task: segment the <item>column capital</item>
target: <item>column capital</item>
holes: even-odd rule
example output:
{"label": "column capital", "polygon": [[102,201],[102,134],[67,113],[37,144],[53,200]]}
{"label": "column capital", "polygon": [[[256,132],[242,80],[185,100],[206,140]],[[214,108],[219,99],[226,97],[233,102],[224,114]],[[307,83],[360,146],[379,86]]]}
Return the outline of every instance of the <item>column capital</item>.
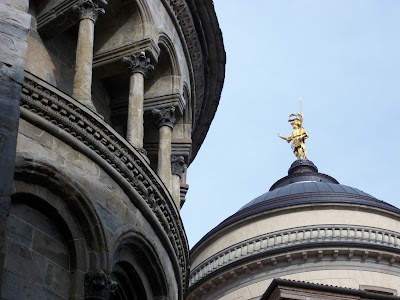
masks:
{"label": "column capital", "polygon": [[147,77],[149,71],[153,71],[154,70],[154,66],[150,63],[150,58],[146,57],[145,52],[140,52],[139,54],[135,55],[131,55],[122,59],[123,62],[128,64],[128,68],[129,68],[132,74],[135,73],[139,73],[143,74],[144,77]]}
{"label": "column capital", "polygon": [[[97,2],[93,0],[81,0],[77,5],[73,6],[73,10],[77,11],[79,15],[80,20],[85,19],[89,19],[93,21],[95,23],[99,15],[105,13],[105,10],[99,6]],[[108,3],[105,1],[101,1],[101,3]]]}
{"label": "column capital", "polygon": [[184,158],[183,156],[177,156],[171,155],[171,171],[172,175],[176,175],[180,177],[180,179],[182,175],[185,171],[185,167]]}
{"label": "column capital", "polygon": [[156,118],[156,122],[159,128],[163,126],[168,126],[172,129],[175,124],[176,120],[175,113],[175,108],[176,107],[172,106],[168,108],[156,109],[152,109],[152,113]]}
{"label": "column capital", "polygon": [[84,285],[85,285],[85,299],[89,300],[90,299],[99,299],[108,300],[110,295],[115,293],[118,287],[118,283],[112,280],[110,276],[106,275],[103,270],[96,270],[98,271],[86,273]]}

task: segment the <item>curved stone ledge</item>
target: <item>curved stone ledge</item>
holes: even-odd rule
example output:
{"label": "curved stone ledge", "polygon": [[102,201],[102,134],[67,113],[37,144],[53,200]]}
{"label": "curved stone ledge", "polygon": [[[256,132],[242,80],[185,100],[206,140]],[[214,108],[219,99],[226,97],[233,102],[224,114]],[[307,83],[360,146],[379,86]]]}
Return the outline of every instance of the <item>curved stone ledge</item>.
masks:
{"label": "curved stone ledge", "polygon": [[[400,252],[400,233],[378,228],[347,225],[315,225],[311,226],[294,228],[270,233],[252,238],[233,245],[217,253],[204,261],[191,271],[189,282],[189,288],[195,287],[199,281],[203,282],[208,276],[212,277],[220,270],[228,268],[241,263],[241,261],[255,259],[264,256],[272,256],[287,255],[287,252],[293,249],[300,249],[314,248],[324,244],[324,247],[339,247],[353,243],[356,247],[373,248],[376,246],[384,247],[385,250]],[[278,262],[273,259],[270,261],[274,266]],[[391,264],[395,262],[395,258],[390,257]],[[287,257],[288,261],[292,260],[292,257]]]}
{"label": "curved stone ledge", "polygon": [[21,110],[21,118],[33,123],[63,140],[96,162],[118,182],[127,194],[138,200],[135,204],[154,226],[165,246],[172,260],[177,262],[181,268],[174,271],[182,274],[183,289],[180,299],[185,292],[187,284],[189,269],[189,251],[186,237],[181,220],[173,201],[165,186],[140,154],[110,126],[102,120],[101,116],[90,110],[75,100],[30,73],[26,72],[20,100]]}
{"label": "curved stone ledge", "polygon": [[[392,251],[383,245],[367,245],[368,248],[363,247],[363,244],[355,242],[342,242],[334,245],[331,243],[320,242],[299,247],[300,245],[286,247],[284,252],[279,249],[275,249],[239,260],[214,272],[197,282],[188,289],[188,295],[187,300],[198,299],[219,299],[235,290],[239,290],[247,286],[276,278],[283,278],[289,275],[296,275],[297,280],[308,280],[307,273],[315,271],[354,270],[358,271],[377,272],[377,264],[379,264],[379,273],[400,277],[400,270],[399,266],[400,250]],[[301,279],[301,274],[305,276]]]}

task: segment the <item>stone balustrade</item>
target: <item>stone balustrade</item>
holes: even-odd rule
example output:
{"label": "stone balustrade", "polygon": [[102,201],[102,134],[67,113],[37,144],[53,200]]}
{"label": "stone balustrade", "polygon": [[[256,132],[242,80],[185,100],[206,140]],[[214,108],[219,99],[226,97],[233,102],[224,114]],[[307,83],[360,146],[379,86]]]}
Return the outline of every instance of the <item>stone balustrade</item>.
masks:
{"label": "stone balustrade", "polygon": [[25,71],[25,77],[20,98],[21,118],[36,125],[69,143],[72,147],[82,149],[80,151],[112,175],[114,179],[118,182],[128,195],[132,197],[134,203],[149,220],[160,239],[163,243],[172,261],[176,261],[177,267],[176,273],[182,273],[184,294],[189,271],[189,250],[187,240],[178,211],[167,189],[139,152],[133,147],[95,112],[92,111],[71,97],[63,93],[46,82]]}
{"label": "stone balustrade", "polygon": [[376,244],[392,248],[399,248],[400,240],[400,233],[378,228],[347,225],[315,225],[295,228],[278,231],[258,236],[233,245],[217,253],[197,266],[190,272],[189,287],[190,287],[203,278],[220,269],[242,259],[267,251],[280,249],[284,252],[288,250],[288,247],[296,245],[313,245],[318,246],[318,243],[332,243],[332,246],[340,246],[341,243],[348,242],[352,242],[359,243],[365,247],[372,244]]}

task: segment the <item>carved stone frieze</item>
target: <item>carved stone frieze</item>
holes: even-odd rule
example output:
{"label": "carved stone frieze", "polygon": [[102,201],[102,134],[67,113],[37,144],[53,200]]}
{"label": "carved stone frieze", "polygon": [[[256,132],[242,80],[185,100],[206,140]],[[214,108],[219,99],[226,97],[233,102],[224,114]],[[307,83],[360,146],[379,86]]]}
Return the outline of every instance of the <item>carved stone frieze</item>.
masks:
{"label": "carved stone frieze", "polygon": [[110,295],[114,294],[117,290],[118,286],[117,282],[113,281],[110,276],[105,274],[102,270],[97,270],[96,272],[92,272],[86,273],[84,285],[85,285],[85,299],[89,300],[96,299],[108,300]]}
{"label": "carved stone frieze", "polygon": [[184,157],[182,156],[177,156],[171,155],[171,173],[174,175],[178,175],[180,178],[185,171],[185,164]]}
{"label": "carved stone frieze", "polygon": [[190,9],[187,5],[185,0],[168,0],[169,7],[171,7],[180,26],[184,37],[191,61],[193,69],[195,85],[196,89],[196,103],[202,102],[204,93],[205,84],[204,73],[203,54],[201,46],[197,32],[194,23]]}
{"label": "carved stone frieze", "polygon": [[154,70],[154,66],[150,63],[150,58],[146,57],[145,53],[143,52],[138,53],[140,54],[135,55],[131,55],[122,59],[123,62],[128,64],[128,68],[129,68],[132,74],[135,73],[141,73],[146,78],[148,74],[149,71],[153,71]]}
{"label": "carved stone frieze", "polygon": [[73,10],[77,11],[79,15],[80,20],[85,19],[89,19],[93,21],[95,23],[99,15],[105,13],[105,10],[102,8],[100,8],[97,2],[92,0],[81,0],[77,5],[73,6]]}
{"label": "carved stone frieze", "polygon": [[151,168],[146,164],[141,155],[129,147],[129,143],[116,132],[97,115],[86,108],[78,102],[40,79],[26,72],[20,100],[21,110],[21,118],[24,118],[24,111],[28,111],[33,114],[60,128],[60,129],[85,145],[99,156],[123,177],[136,192],[140,195],[159,221],[173,248],[180,265],[185,290],[189,273],[189,250],[184,231],[179,221],[180,217],[168,192],[163,186],[160,180]]}
{"label": "carved stone frieze", "polygon": [[167,126],[171,127],[172,129],[175,124],[176,120],[175,112],[175,108],[176,107],[172,106],[168,108],[158,109],[153,109],[152,112],[153,114],[156,118],[156,122],[158,126],[158,127]]}

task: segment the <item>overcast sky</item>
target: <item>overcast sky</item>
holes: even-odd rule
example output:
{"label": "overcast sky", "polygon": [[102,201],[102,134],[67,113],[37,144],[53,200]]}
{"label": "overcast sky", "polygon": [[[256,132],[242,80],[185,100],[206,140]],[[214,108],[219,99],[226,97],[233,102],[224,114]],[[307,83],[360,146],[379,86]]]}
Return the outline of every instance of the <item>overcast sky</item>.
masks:
{"label": "overcast sky", "polygon": [[182,217],[191,248],[205,234],[248,202],[267,191],[274,182],[286,175],[288,169],[295,158],[289,144],[277,137],[278,132],[288,137],[293,129],[287,121],[290,114],[299,112],[298,95],[302,95],[305,128],[310,136],[306,143],[308,157],[318,167],[319,171],[335,178],[342,184],[357,188],[391,204],[400,207],[400,166],[399,162],[400,146],[400,0],[273,0],[213,0],[223,35],[227,58],[225,82],[219,107],[208,134],[195,160],[189,168],[187,181],[190,186],[182,212]]}

